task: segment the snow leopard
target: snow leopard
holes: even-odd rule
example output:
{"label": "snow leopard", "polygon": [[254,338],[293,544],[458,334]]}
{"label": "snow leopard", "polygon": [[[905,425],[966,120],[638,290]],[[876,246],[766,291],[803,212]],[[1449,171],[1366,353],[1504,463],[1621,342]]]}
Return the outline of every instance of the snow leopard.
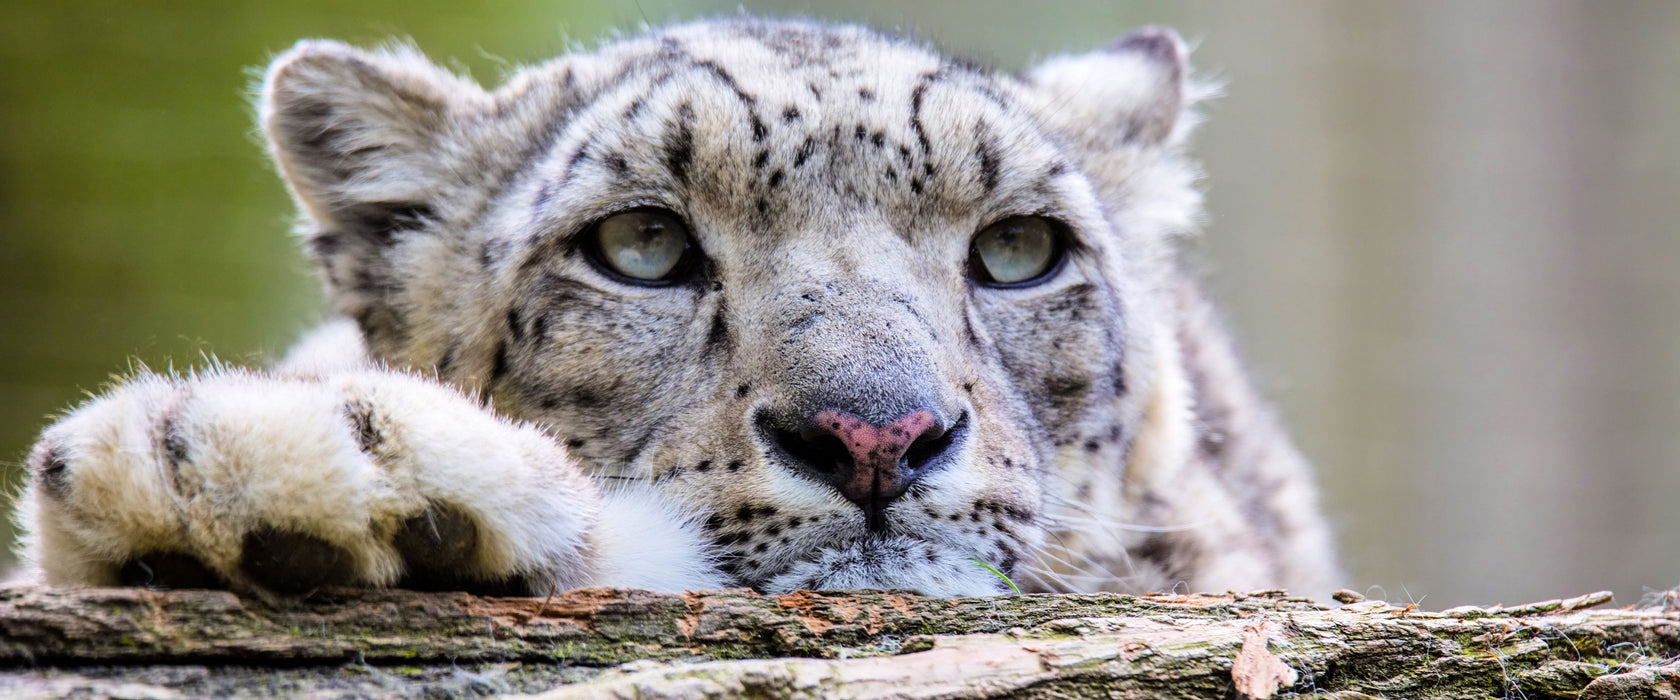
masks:
{"label": "snow leopard", "polygon": [[299,212],[298,233],[331,302],[331,319],[273,366],[132,374],[49,425],[30,452],[16,515],[26,576],[53,585],[209,587],[285,601],[334,585],[537,596],[588,585],[683,590],[737,585],[770,594],[806,589],[889,589],[944,596],[1030,591],[1329,591],[1339,574],[1310,469],[1248,379],[1185,251],[1201,220],[1198,167],[1186,147],[1208,86],[1191,75],[1186,44],[1170,29],[1147,27],[1088,53],[1056,56],[1016,74],[946,55],[917,40],[857,26],[742,16],[655,28],[515,71],[494,90],[436,65],[407,43],[369,49],[308,39],[275,57],[256,91],[261,133]]}

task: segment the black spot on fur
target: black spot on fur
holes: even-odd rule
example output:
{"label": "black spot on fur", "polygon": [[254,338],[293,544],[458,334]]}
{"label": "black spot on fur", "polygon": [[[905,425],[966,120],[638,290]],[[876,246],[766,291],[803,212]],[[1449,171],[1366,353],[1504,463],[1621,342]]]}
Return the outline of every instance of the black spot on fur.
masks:
{"label": "black spot on fur", "polygon": [[1079,376],[1054,376],[1046,379],[1043,384],[1046,399],[1054,410],[1065,412],[1085,402],[1092,387],[1090,378]]}
{"label": "black spot on fur", "polygon": [[1146,538],[1132,553],[1135,558],[1142,561],[1155,564],[1164,574],[1166,578],[1173,580],[1186,580],[1197,555],[1196,547],[1191,540],[1175,537],[1170,533],[1155,533]]}
{"label": "black spot on fur", "polygon": [[746,397],[750,393],[751,389],[750,385],[746,383],[741,383],[736,389],[735,395],[738,400]]}
{"label": "black spot on fur", "polygon": [[715,353],[728,354],[733,351],[734,341],[727,322],[728,309],[726,304],[720,301],[712,317],[705,341],[704,352],[707,356]]}
{"label": "black spot on fur", "polygon": [[885,175],[889,182],[897,183],[898,179],[898,174],[892,166],[888,166],[885,171]]}
{"label": "black spot on fur", "polygon": [[1041,313],[1048,316],[1054,316],[1064,320],[1076,322],[1083,320],[1095,312],[1100,307],[1095,286],[1089,283],[1081,283],[1070,287],[1058,293],[1045,302]]}
{"label": "black spot on fur", "polygon": [[252,582],[269,590],[284,595],[304,594],[327,585],[347,582],[350,578],[352,558],[343,548],[312,535],[279,529],[264,525],[244,535],[238,567]]}
{"label": "black spot on fur", "polygon": [[913,193],[918,194],[922,194],[924,190],[924,186],[922,180],[917,177],[912,177],[910,181],[910,187]]}
{"label": "black spot on fur", "polygon": [[710,470],[712,466],[712,460],[703,460],[693,467],[695,471],[704,473]]}
{"label": "black spot on fur", "polygon": [[190,461],[190,443],[181,424],[181,405],[175,405],[166,411],[161,422],[159,441],[160,451],[167,465],[173,470]]}
{"label": "black spot on fur", "polygon": [[352,311],[351,315],[366,338],[375,345],[399,345],[407,333],[407,323],[390,308],[381,306],[368,306]]}
{"label": "black spot on fur", "polygon": [[119,586],[142,587],[159,590],[204,589],[226,589],[225,582],[198,559],[189,555],[171,552],[154,552],[135,557],[122,564],[118,571]]}
{"label": "black spot on fur", "polygon": [[782,113],[783,120],[790,123],[798,120],[801,115],[798,109],[793,106],[787,106]]}
{"label": "black spot on fur", "polygon": [[351,283],[351,289],[358,294],[382,300],[394,294],[399,285],[392,279],[381,274],[376,274],[372,268],[364,266],[354,268]]}
{"label": "black spot on fur", "polygon": [[775,188],[781,184],[785,174],[782,169],[776,169],[771,175],[768,180],[768,187]]}
{"label": "black spot on fur", "polygon": [[746,106],[750,108],[756,105],[756,98],[744,91],[729,72],[711,60],[696,61],[694,66],[709,72],[733,91],[739,100]]}
{"label": "black spot on fur", "polygon": [[623,114],[623,119],[628,120],[634,119],[639,113],[645,105],[645,101],[639,97],[631,103],[626,109]]}
{"label": "black spot on fur", "polygon": [[614,153],[608,155],[604,160],[617,176],[621,178],[628,177],[629,173],[629,166],[625,158],[619,154]]}
{"label": "black spot on fur", "polygon": [[863,141],[868,135],[868,131],[865,125],[860,123],[856,125],[854,132],[854,138],[859,141]]}
{"label": "black spot on fur", "polygon": [[673,134],[668,136],[663,146],[664,156],[666,167],[681,184],[688,185],[688,169],[693,156],[693,135],[687,123],[681,123]]}
{"label": "black spot on fur", "polygon": [[344,227],[359,237],[380,246],[388,246],[397,241],[397,233],[421,229],[437,219],[430,205],[414,202],[361,202],[339,210],[338,217]]}
{"label": "black spot on fur", "polygon": [[768,134],[768,126],[755,114],[751,115],[752,139],[755,143],[764,141]]}
{"label": "black spot on fur", "polygon": [[871,102],[876,99],[875,93],[870,89],[866,87],[860,87],[857,91],[858,96],[862,101]]}
{"label": "black spot on fur", "polygon": [[538,190],[533,200],[532,207],[533,211],[543,209],[557,192],[558,184],[554,182],[545,182]]}
{"label": "black spot on fur", "polygon": [[343,245],[343,238],[340,233],[332,231],[324,231],[311,238],[308,242],[308,247],[311,254],[316,260],[326,260],[340,251]]}
{"label": "black spot on fur", "polygon": [[506,324],[510,337],[517,342],[523,340],[525,332],[524,326],[520,312],[516,307],[510,307],[505,315]]}
{"label": "black spot on fur", "polygon": [[65,498],[70,492],[70,478],[68,458],[62,446],[52,445],[40,450],[35,458],[31,460],[34,474],[38,484],[48,495],[60,499]]}
{"label": "black spot on fur", "polygon": [[565,392],[565,399],[577,407],[585,409],[594,409],[608,405],[609,401],[600,393],[592,389],[580,386],[576,386]]}
{"label": "black spot on fur", "polygon": [[579,438],[570,438],[565,441],[566,448],[574,450],[581,448],[587,444],[586,440]]}
{"label": "black spot on fur", "polygon": [[876,131],[871,135],[870,140],[872,145],[877,148],[883,147],[885,143],[885,135],[883,131]]}
{"label": "black spot on fur", "polygon": [[790,335],[794,335],[802,333],[807,330],[819,320],[826,315],[826,312],[820,309],[811,309],[788,322],[786,327]]}
{"label": "black spot on fur", "polygon": [[761,150],[754,159],[753,166],[758,169],[762,169],[768,162],[770,154],[768,150]]}
{"label": "black spot on fur", "polygon": [[793,164],[796,168],[802,166],[814,153],[816,145],[812,138],[807,137],[796,152]]}
{"label": "black spot on fur", "polygon": [[508,347],[506,341],[499,341],[493,357],[493,362],[487,382],[487,387],[495,387],[507,375],[509,368]]}
{"label": "black spot on fur", "polygon": [[971,345],[977,348],[983,347],[983,344],[974,327],[972,319],[966,312],[963,316],[965,337]]}
{"label": "black spot on fur", "polygon": [[443,376],[448,376],[453,368],[458,350],[458,346],[452,343],[445,350],[443,354],[435,364],[435,369],[438,375]]}
{"label": "black spot on fur", "polygon": [[976,155],[979,161],[982,184],[985,192],[990,193],[996,189],[1000,175],[999,157],[996,145],[988,134],[982,137],[976,148]]}
{"label": "black spot on fur", "polygon": [[373,407],[365,401],[359,400],[351,400],[344,405],[343,412],[351,428],[353,436],[356,440],[359,449],[365,453],[371,454],[379,448],[383,439],[377,427]]}
{"label": "black spot on fur", "polygon": [[[324,98],[308,99],[293,95],[293,99],[283,101],[279,116],[286,118],[274,120],[278,124],[291,127],[288,137],[301,148],[316,152],[317,157],[325,157],[337,150],[339,142],[348,137],[347,129],[341,125],[337,109],[332,102]],[[351,175],[347,165],[341,165],[333,173],[342,179]]]}
{"label": "black spot on fur", "polygon": [[546,338],[549,320],[547,314],[540,314],[532,321],[529,336],[530,342],[539,342]]}
{"label": "black spot on fur", "polygon": [[585,140],[567,159],[563,171],[562,182],[570,181],[575,169],[591,162],[593,157],[589,150],[593,144],[593,140]]}
{"label": "black spot on fur", "polygon": [[943,79],[943,71],[937,71],[924,74],[911,93],[911,108],[910,125],[917,138],[918,145],[924,154],[931,154],[931,143],[921,120],[921,113],[927,89],[933,83]]}
{"label": "black spot on fur", "polygon": [[733,460],[727,465],[727,469],[732,472],[738,472],[744,465],[744,461],[736,459],[738,460]]}

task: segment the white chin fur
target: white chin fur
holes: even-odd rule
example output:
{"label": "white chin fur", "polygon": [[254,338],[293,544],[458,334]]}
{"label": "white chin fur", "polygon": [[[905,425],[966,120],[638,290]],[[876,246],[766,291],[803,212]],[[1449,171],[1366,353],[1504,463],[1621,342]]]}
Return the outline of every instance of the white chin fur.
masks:
{"label": "white chin fur", "polygon": [[930,596],[989,596],[1008,592],[1008,587],[1002,579],[972,559],[946,551],[927,542],[903,537],[886,537],[861,540],[836,548],[825,549],[765,583],[763,587],[766,593],[784,593],[800,589],[819,590],[878,589],[907,591]]}

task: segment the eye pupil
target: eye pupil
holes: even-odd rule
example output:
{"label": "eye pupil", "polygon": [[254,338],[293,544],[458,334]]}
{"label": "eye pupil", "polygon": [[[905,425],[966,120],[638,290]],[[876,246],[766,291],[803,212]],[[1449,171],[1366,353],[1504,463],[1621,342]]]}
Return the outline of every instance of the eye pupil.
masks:
{"label": "eye pupil", "polygon": [[687,228],[673,212],[655,209],[640,209],[615,214],[600,221],[595,227],[595,244],[600,262],[612,272],[637,281],[648,282],[665,282],[680,271],[690,246]]}
{"label": "eye pupil", "polygon": [[1027,284],[1047,278],[1061,258],[1062,252],[1056,228],[1045,218],[1033,216],[1016,216],[994,223],[977,234],[971,246],[971,275],[983,283],[1010,286]]}

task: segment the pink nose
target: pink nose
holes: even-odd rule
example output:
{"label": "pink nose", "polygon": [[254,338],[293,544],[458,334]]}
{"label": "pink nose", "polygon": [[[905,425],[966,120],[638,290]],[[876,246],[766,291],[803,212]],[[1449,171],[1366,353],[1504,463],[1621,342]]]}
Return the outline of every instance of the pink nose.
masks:
{"label": "pink nose", "polygon": [[927,438],[936,438],[944,432],[931,412],[924,410],[915,411],[882,426],[877,426],[848,412],[830,409],[818,412],[815,419],[817,431],[837,438],[844,446],[850,457],[851,469],[838,468],[834,485],[849,500],[861,505],[884,504],[902,495],[911,481],[913,466],[906,464],[906,455],[914,444]]}

